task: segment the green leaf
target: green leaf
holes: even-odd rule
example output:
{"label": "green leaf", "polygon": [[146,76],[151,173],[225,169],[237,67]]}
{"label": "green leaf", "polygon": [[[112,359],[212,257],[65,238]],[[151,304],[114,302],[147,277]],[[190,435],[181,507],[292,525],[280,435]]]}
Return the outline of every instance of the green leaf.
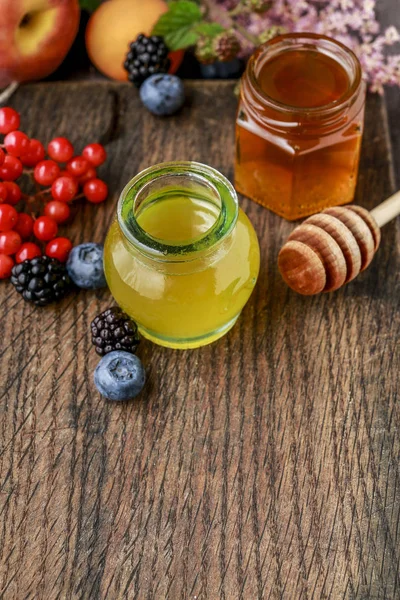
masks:
{"label": "green leaf", "polygon": [[[168,11],[161,16],[154,27],[154,33],[156,35],[160,35],[167,31],[176,30],[182,27],[188,27],[202,20],[202,15],[199,6],[190,0],[175,0],[169,4]],[[163,33],[155,33],[157,31]]]}
{"label": "green leaf", "polygon": [[79,2],[81,9],[85,9],[90,12],[92,12],[97,9],[100,5],[102,1],[103,0],[79,0]]}
{"label": "green leaf", "polygon": [[168,11],[161,16],[154,27],[152,33],[156,35],[162,36],[169,49],[173,51],[185,48],[195,44],[199,36],[196,32],[195,27],[202,21],[202,14],[200,8],[195,2],[188,0],[177,0],[170,3]]}
{"label": "green leaf", "polygon": [[166,44],[171,51],[177,51],[175,50],[185,49],[196,44],[199,36],[196,33],[192,28],[184,28],[177,31],[169,33],[163,36]]}
{"label": "green leaf", "polygon": [[196,26],[196,33],[207,36],[214,37],[220,33],[224,32],[226,30],[220,24],[216,23],[211,23],[203,22]]}

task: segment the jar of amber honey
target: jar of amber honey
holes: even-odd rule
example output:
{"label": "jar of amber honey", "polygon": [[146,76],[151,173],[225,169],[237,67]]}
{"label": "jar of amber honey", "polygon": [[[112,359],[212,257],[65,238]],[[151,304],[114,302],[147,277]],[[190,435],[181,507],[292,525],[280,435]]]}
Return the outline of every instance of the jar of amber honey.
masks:
{"label": "jar of amber honey", "polygon": [[234,324],[254,289],[259,269],[259,247],[256,234],[248,218],[238,205],[238,200],[233,186],[222,174],[208,166],[193,162],[174,162],[156,165],[136,175],[123,190],[119,202],[117,218],[111,226],[105,244],[104,265],[108,286],[117,303],[136,321],[142,334],[159,345],[175,348],[193,348],[213,342],[225,334]]}
{"label": "jar of amber honey", "polygon": [[236,155],[235,184],[238,191],[289,220],[293,220],[315,213],[326,207],[345,204],[353,200],[356,184],[364,117],[365,90],[360,63],[352,51],[342,44],[325,36],[307,33],[294,33],[277,37],[259,47],[250,59],[242,81],[236,128]]}

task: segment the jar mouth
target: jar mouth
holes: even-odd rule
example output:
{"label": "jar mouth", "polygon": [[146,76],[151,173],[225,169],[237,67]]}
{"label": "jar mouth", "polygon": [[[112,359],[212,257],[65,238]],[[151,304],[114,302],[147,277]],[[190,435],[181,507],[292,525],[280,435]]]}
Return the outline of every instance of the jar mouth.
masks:
{"label": "jar mouth", "polygon": [[[356,55],[347,46],[327,36],[307,32],[305,33],[291,33],[278,36],[260,46],[250,58],[248,62],[247,73],[252,90],[258,100],[264,107],[273,109],[282,113],[286,113],[302,115],[317,115],[321,117],[326,116],[345,108],[352,99],[362,82],[362,71],[360,63]],[[273,57],[282,52],[297,50],[311,50],[325,54],[340,64],[345,70],[349,78],[349,85],[345,92],[338,98],[330,103],[311,107],[295,106],[281,102],[268,95],[259,84],[258,75],[262,66]]]}
{"label": "jar mouth", "polygon": [[[236,223],[238,215],[238,199],[232,184],[218,171],[206,165],[191,161],[159,163],[138,173],[124,188],[119,198],[117,214],[119,225],[127,241],[143,254],[150,257],[165,261],[191,260],[197,258],[198,254],[213,248],[229,235]],[[141,212],[146,208],[175,194],[194,196],[212,208],[214,220],[201,234],[184,240],[170,240],[153,234],[139,224]]]}

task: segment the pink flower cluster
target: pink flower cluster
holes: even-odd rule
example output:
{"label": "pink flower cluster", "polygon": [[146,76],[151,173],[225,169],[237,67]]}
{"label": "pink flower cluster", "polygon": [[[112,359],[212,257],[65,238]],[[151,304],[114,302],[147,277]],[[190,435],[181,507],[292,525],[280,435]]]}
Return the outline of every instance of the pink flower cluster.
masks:
{"label": "pink flower cluster", "polygon": [[[400,34],[393,25],[382,32],[375,13],[376,0],[272,0],[270,8],[264,14],[257,14],[244,11],[233,18],[252,35],[257,36],[274,26],[282,27],[287,32],[301,31],[313,32],[330,36],[345,44],[353,50],[359,58],[366,78],[372,91],[382,93],[384,85],[400,86],[400,54],[394,54],[392,46],[400,45]],[[226,13],[239,5],[239,0],[215,0],[215,4]],[[254,49],[247,40],[243,40],[243,56],[247,55]],[[225,16],[221,14],[219,20],[226,24]]]}

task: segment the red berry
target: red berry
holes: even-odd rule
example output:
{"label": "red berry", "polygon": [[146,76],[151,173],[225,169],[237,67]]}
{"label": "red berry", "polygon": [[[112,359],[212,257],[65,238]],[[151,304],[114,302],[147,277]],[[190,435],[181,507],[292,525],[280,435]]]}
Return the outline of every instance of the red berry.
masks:
{"label": "red berry", "polygon": [[23,153],[20,157],[22,164],[27,167],[34,167],[38,162],[42,161],[45,157],[45,151],[44,147],[41,142],[36,139],[29,139],[29,145],[27,151]]}
{"label": "red berry", "polygon": [[0,147],[0,165],[2,165],[4,161],[5,156],[4,152]]}
{"label": "red berry", "polygon": [[104,201],[107,197],[108,193],[108,188],[106,184],[102,180],[98,179],[93,179],[85,183],[83,190],[83,192],[88,201],[95,203],[100,203]]}
{"label": "red berry", "polygon": [[70,209],[67,203],[62,201],[57,200],[53,200],[48,203],[45,207],[44,212],[45,215],[53,219],[58,224],[65,222],[69,218],[70,214]]}
{"label": "red berry", "polygon": [[63,137],[57,137],[51,141],[48,145],[47,150],[50,157],[54,160],[60,163],[68,162],[73,156],[74,152],[73,147],[71,143],[67,138]]}
{"label": "red berry", "polygon": [[25,153],[29,147],[29,139],[27,135],[20,131],[12,131],[5,136],[4,143],[5,147],[9,155],[13,156],[18,157]]}
{"label": "red berry", "polygon": [[18,264],[23,262],[28,259],[30,260],[33,258],[38,257],[42,255],[40,248],[34,243],[30,242],[24,242],[21,246],[15,256],[16,261]]}
{"label": "red berry", "polygon": [[20,160],[16,157],[10,155],[6,155],[3,163],[0,167],[0,178],[4,180],[14,181],[22,174],[23,170],[23,166]]}
{"label": "red berry", "polygon": [[15,225],[14,230],[24,239],[28,238],[32,234],[34,221],[32,217],[25,213],[19,213],[16,226]]}
{"label": "red berry", "polygon": [[17,130],[20,125],[20,117],[18,113],[13,109],[9,107],[4,107],[0,109],[0,133],[5,134],[5,135],[12,131]]}
{"label": "red berry", "polygon": [[4,183],[0,183],[0,203],[6,202],[8,194],[7,189],[7,188]]}
{"label": "red berry", "polygon": [[74,156],[67,164],[67,169],[70,174],[76,177],[79,177],[85,174],[89,168],[89,163],[86,159],[81,156]]}
{"label": "red berry", "polygon": [[55,180],[52,185],[51,190],[52,197],[56,200],[67,202],[71,201],[77,193],[78,189],[78,185],[76,181],[73,177],[69,176],[60,177]]}
{"label": "red berry", "polygon": [[18,218],[18,214],[14,207],[7,204],[0,204],[0,232],[8,231],[14,228],[17,223]]}
{"label": "red berry", "polygon": [[14,260],[9,256],[4,254],[0,254],[0,279],[6,279],[10,277],[11,276],[11,272],[14,265]]}
{"label": "red berry", "polygon": [[11,255],[15,254],[19,249],[21,245],[22,241],[20,235],[16,232],[12,230],[0,233],[0,253]]}
{"label": "red berry", "polygon": [[34,223],[33,230],[35,237],[39,240],[44,241],[48,241],[56,237],[58,230],[58,226],[56,222],[51,218],[47,216],[40,216]]}
{"label": "red berry", "polygon": [[50,241],[46,246],[45,252],[48,257],[57,259],[61,262],[66,262],[69,254],[72,248],[72,244],[70,240],[61,236]]}
{"label": "red berry", "polygon": [[86,146],[82,152],[82,156],[93,166],[97,167],[104,163],[107,157],[107,153],[102,145],[97,143],[93,143]]}
{"label": "red berry", "polygon": [[22,196],[21,190],[18,184],[12,181],[4,181],[3,184],[7,191],[7,196],[6,200],[7,204],[16,205],[19,201],[21,198],[21,194]]}
{"label": "red berry", "polygon": [[94,167],[90,166],[87,172],[82,176],[78,178],[78,183],[82,186],[88,181],[97,177],[96,169]]}
{"label": "red berry", "polygon": [[34,178],[36,182],[42,185],[46,186],[50,186],[55,180],[59,175],[60,169],[56,162],[52,160],[45,160],[40,162],[35,166],[34,173]]}

